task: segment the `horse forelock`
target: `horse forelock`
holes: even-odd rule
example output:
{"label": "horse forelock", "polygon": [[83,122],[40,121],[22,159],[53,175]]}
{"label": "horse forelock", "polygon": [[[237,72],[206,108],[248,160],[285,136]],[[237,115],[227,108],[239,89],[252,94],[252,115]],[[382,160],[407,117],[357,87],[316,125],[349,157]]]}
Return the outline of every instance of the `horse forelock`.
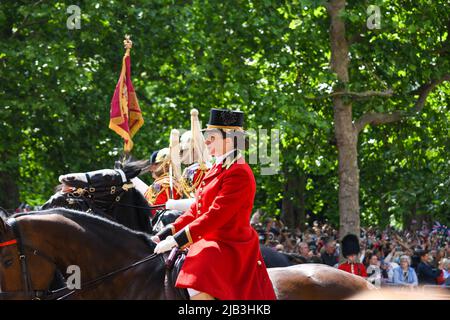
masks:
{"label": "horse forelock", "polygon": [[148,160],[140,160],[136,161],[126,161],[123,165],[123,170],[125,173],[127,178],[130,179],[145,173],[149,171],[150,165],[150,161]]}
{"label": "horse forelock", "polygon": [[74,186],[73,184],[81,183],[87,185],[91,182],[89,180],[95,179],[99,177],[103,179],[108,176],[111,180],[115,177],[120,177],[121,182],[124,182],[121,174],[119,170],[107,169],[103,169],[99,170],[83,173],[71,173],[59,176],[59,182],[66,184],[70,186]]}
{"label": "horse forelock", "polygon": [[122,166],[122,168],[114,169],[104,169],[86,172],[70,173],[59,176],[59,182],[67,185],[73,187],[77,187],[81,184],[86,186],[92,183],[98,184],[103,181],[94,181],[92,180],[103,179],[106,177],[111,180],[111,181],[105,181],[105,185],[109,182],[117,180],[117,184],[124,183],[137,176],[146,173],[149,169],[151,163],[147,160],[140,160],[136,161],[126,161]]}
{"label": "horse forelock", "polygon": [[2,217],[4,216],[0,215],[0,234],[2,234],[6,232],[7,231],[6,222],[5,224],[6,220],[7,217]]}

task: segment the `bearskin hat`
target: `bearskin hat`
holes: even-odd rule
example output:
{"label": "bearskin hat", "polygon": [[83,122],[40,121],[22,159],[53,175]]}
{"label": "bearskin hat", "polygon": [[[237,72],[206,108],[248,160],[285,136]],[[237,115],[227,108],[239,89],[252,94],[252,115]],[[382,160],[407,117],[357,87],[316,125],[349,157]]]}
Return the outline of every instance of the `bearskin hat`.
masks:
{"label": "bearskin hat", "polygon": [[353,234],[347,234],[342,240],[342,253],[345,258],[350,255],[355,254],[359,254],[360,250],[360,248],[359,241],[357,236]]}

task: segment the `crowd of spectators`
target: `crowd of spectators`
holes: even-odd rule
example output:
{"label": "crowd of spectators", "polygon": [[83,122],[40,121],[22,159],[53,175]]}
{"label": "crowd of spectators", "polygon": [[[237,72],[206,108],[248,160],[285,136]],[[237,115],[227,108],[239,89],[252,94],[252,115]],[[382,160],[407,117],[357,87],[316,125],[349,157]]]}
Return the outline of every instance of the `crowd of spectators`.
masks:
{"label": "crowd of spectators", "polygon": [[[412,287],[420,285],[440,285],[450,287],[449,269],[450,265],[450,231],[443,226],[430,226],[424,223],[420,226],[414,222],[408,230],[399,230],[389,227],[384,230],[380,230],[375,227],[361,228],[360,241],[361,251],[359,257],[360,262],[364,264],[367,272],[367,280],[376,286],[399,286]],[[295,263],[321,263],[336,267],[345,260],[341,257],[338,229],[326,222],[315,221],[304,230],[297,229],[291,230],[284,226],[281,221],[269,218],[262,222],[256,213],[252,218],[252,226],[258,231],[261,243],[288,256]]]}

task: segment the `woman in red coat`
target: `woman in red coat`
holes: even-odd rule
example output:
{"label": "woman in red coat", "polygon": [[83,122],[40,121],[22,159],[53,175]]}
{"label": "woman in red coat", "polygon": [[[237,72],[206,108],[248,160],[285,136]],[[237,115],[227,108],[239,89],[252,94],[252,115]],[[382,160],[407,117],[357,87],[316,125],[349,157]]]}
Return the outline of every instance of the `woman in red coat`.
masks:
{"label": "woman in red coat", "polygon": [[225,110],[212,109],[207,131],[206,143],[211,154],[216,157],[216,162],[206,175],[195,195],[196,202],[170,226],[153,238],[156,242],[160,241],[155,249],[155,253],[162,253],[176,246],[181,247],[189,246],[189,251],[175,285],[181,288],[187,288],[192,299],[253,299],[257,300],[268,299],[275,299],[275,294],[260,251],[258,233],[250,226],[250,220],[256,188],[255,180],[251,169],[237,150],[238,139],[242,142],[243,113]]}

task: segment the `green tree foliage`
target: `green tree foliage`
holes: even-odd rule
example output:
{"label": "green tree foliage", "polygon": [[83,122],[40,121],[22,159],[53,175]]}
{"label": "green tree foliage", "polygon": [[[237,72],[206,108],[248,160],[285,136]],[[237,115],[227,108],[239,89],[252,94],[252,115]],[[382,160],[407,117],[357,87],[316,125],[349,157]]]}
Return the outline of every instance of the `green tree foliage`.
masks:
{"label": "green tree foliage", "polygon": [[[120,71],[123,53],[122,41],[124,34],[132,35],[133,47],[131,53],[133,81],[146,122],[134,139],[133,156],[146,159],[155,149],[167,146],[171,128],[189,128],[189,110],[198,108],[204,123],[211,107],[238,108],[246,113],[246,128],[281,129],[279,175],[260,176],[260,165],[253,166],[258,185],[256,205],[270,215],[281,215],[283,196],[312,216],[339,222],[337,160],[332,101],[329,96],[337,77],[330,70],[329,18],[323,1],[252,1],[248,0],[214,1],[141,0],[128,4],[122,1],[77,1],[82,13],[81,30],[68,30],[66,24],[68,3],[60,1],[8,1],[0,3],[0,189],[0,205],[11,209],[21,200],[37,206],[51,196],[59,174],[110,167],[121,153],[122,141],[108,128],[110,100]],[[410,114],[421,86],[444,75],[449,69],[448,4],[437,1],[389,1],[351,1],[344,15],[351,44],[350,83],[347,89],[353,92],[394,90],[391,98],[378,97],[354,101],[355,120],[369,112],[386,113],[401,109],[406,113],[401,121],[377,126],[364,126],[359,136],[360,195],[362,222],[386,224],[393,219],[403,222],[418,214],[429,214],[438,219],[448,219],[449,207],[449,85],[444,83],[430,94],[421,112]],[[381,30],[367,30],[367,10],[369,4],[378,4],[382,10]],[[305,180],[304,191],[285,189],[289,179],[296,182]]]}

